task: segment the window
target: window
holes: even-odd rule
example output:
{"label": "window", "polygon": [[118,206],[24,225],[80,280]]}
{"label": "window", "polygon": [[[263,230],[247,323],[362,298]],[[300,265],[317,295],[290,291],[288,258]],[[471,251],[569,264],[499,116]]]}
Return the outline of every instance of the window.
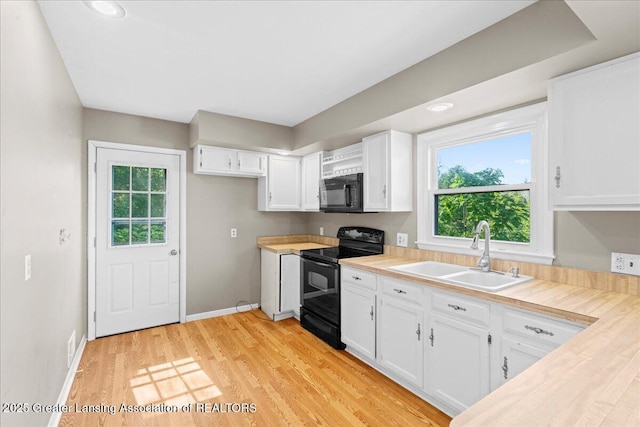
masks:
{"label": "window", "polygon": [[418,244],[420,248],[470,254],[478,253],[470,248],[476,224],[485,219],[491,227],[492,257],[549,263],[553,260],[553,215],[546,208],[545,162],[546,144],[546,104],[542,103],[419,135],[418,141]]}
{"label": "window", "polygon": [[110,217],[111,227],[111,247],[135,245],[166,243],[166,169],[129,166],[121,165],[111,165],[111,213]]}

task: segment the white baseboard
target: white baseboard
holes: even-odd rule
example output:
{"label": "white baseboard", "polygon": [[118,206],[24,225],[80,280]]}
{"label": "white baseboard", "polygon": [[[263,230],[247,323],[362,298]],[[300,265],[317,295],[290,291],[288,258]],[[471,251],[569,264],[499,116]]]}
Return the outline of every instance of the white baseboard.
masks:
{"label": "white baseboard", "polygon": [[239,306],[200,313],[186,316],[186,322],[222,316],[239,312],[251,310],[255,309],[259,307],[259,303],[254,303],[250,304],[240,305]]}
{"label": "white baseboard", "polygon": [[[77,349],[70,367],[68,371],[64,382],[56,403],[60,406],[66,405],[67,400],[83,353],[87,342],[86,336],[83,336]],[[57,427],[61,419],[62,411],[53,411],[49,420],[48,427]]]}

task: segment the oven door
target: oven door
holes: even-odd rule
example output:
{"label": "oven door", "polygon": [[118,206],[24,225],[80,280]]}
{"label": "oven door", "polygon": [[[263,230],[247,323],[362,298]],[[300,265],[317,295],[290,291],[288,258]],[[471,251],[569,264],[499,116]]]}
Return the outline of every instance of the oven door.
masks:
{"label": "oven door", "polygon": [[301,305],[308,311],[336,326],[339,326],[340,302],[339,281],[340,283],[340,270],[338,264],[328,263],[301,257]]}

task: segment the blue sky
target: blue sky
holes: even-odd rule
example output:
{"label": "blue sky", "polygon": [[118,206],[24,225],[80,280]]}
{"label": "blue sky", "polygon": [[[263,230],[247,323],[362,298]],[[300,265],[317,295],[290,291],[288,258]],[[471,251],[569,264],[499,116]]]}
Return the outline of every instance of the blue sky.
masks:
{"label": "blue sky", "polygon": [[469,172],[476,172],[490,167],[499,169],[504,173],[503,184],[516,184],[531,181],[531,134],[527,132],[488,140],[476,143],[442,149],[438,151],[438,161],[442,168],[442,172],[446,172],[450,168],[457,165],[462,165]]}

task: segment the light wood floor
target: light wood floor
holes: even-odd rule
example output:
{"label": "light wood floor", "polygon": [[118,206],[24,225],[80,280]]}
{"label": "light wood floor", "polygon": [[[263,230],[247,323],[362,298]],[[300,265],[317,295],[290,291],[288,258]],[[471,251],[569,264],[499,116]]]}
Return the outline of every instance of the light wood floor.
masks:
{"label": "light wood floor", "polygon": [[[368,425],[375,426],[449,426],[449,417],[344,351],[336,351],[302,328],[294,318],[272,323],[260,310],[180,324],[171,325],[98,339],[87,343],[67,404],[73,412],[63,414],[60,426],[204,426],[208,425],[253,426],[307,425],[346,426]],[[129,412],[155,404],[155,410],[164,408],[164,412]],[[188,412],[170,413],[165,410],[175,407]],[[121,404],[134,406],[122,411]]]}

